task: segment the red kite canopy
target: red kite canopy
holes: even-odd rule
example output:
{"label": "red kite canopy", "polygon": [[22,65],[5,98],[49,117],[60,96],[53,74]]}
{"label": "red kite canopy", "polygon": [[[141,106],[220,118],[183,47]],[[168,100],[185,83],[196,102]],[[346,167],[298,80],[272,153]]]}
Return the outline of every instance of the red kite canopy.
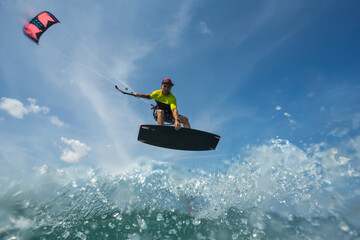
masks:
{"label": "red kite canopy", "polygon": [[33,18],[30,22],[25,25],[24,29],[24,33],[31,39],[38,44],[40,36],[50,27],[54,24],[59,23],[61,22],[53,15],[49,12],[45,11],[39,14]]}

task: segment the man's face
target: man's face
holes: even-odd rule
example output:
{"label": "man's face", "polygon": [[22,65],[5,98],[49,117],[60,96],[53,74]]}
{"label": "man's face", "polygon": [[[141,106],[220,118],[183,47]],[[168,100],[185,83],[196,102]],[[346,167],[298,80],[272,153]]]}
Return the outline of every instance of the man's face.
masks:
{"label": "man's face", "polygon": [[162,92],[164,95],[168,95],[170,93],[172,86],[168,84],[162,84],[161,86]]}

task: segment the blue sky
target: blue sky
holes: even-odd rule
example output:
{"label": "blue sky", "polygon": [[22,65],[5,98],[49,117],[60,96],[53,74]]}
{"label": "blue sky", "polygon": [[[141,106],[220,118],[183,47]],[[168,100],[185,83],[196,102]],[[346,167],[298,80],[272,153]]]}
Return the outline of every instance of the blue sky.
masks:
{"label": "blue sky", "polygon": [[[19,1],[0,0],[0,22],[2,33],[0,44],[0,157],[2,173],[21,171],[40,165],[61,166],[82,164],[114,171],[153,160],[200,166],[215,164],[238,155],[248,146],[260,144],[273,138],[287,139],[299,147],[306,147],[312,144],[325,143],[330,147],[358,149],[360,145],[360,82],[360,26],[360,1],[210,1],[200,0],[113,1],[73,0],[71,4],[60,1]],[[195,153],[162,149],[136,142],[139,124],[155,124],[149,105],[135,98],[119,94],[109,82],[124,82],[138,93],[149,93],[160,88],[161,79],[169,76],[175,84],[173,92],[177,98],[180,113],[189,117],[192,127],[222,135],[217,151]],[[24,36],[22,32],[23,21],[45,10],[52,12],[61,22],[50,29],[43,35],[38,46]]]}

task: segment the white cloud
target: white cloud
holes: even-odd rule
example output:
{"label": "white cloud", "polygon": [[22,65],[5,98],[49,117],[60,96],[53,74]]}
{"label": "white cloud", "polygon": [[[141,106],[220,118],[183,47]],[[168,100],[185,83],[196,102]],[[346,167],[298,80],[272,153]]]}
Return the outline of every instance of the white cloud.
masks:
{"label": "white cloud", "polygon": [[23,118],[23,116],[29,113],[29,109],[24,106],[23,103],[15,99],[8,98],[4,97],[2,97],[0,103],[0,109],[7,111],[10,115],[16,118],[21,119]]}
{"label": "white cloud", "polygon": [[61,127],[65,126],[64,125],[64,122],[60,120],[57,116],[50,116],[49,119],[50,117],[50,122],[55,125]]}
{"label": "white cloud", "polygon": [[349,133],[349,129],[348,128],[340,129],[338,128],[333,129],[330,133],[330,135],[331,135],[339,137],[342,137],[348,134]]}
{"label": "white cloud", "polygon": [[275,110],[279,111],[283,108],[281,106],[277,106],[276,105]]}
{"label": "white cloud", "polygon": [[82,158],[86,157],[91,149],[90,147],[83,143],[78,140],[72,139],[66,139],[65,137],[61,137],[61,141],[62,141],[69,146],[70,146],[70,148],[66,147],[63,151],[60,159],[68,163],[74,163],[79,162]]}
{"label": "white cloud", "polygon": [[353,129],[358,129],[360,126],[360,113],[359,113],[355,114],[355,115],[352,120]]}
{"label": "white cloud", "polygon": [[174,23],[169,26],[168,31],[169,45],[173,46],[177,45],[184,30],[190,21],[191,19],[191,12],[194,1],[190,0],[185,0],[180,7],[180,8],[175,17]]}
{"label": "white cloud", "polygon": [[[0,109],[6,111],[12,116],[19,119],[23,119],[24,115],[26,115],[32,113],[39,113],[48,114],[50,111],[49,107],[36,105],[36,99],[30,98],[26,98],[29,103],[28,105],[24,105],[20,100],[10,98],[2,97],[0,103]],[[65,124],[56,116],[50,116],[50,122],[55,125],[61,127]]]}
{"label": "white cloud", "polygon": [[45,107],[41,107],[37,105],[36,104],[36,100],[31,98],[26,99],[29,101],[30,105],[25,106],[23,103],[16,99],[6,98],[7,97],[2,97],[0,103],[0,109],[7,111],[10,115],[16,118],[21,119],[22,119],[24,115],[31,113],[31,112],[36,113],[42,112],[46,114],[49,112],[49,108]]}
{"label": "white cloud", "polygon": [[42,112],[46,114],[50,111],[48,107],[41,107],[37,105],[36,104],[36,100],[31,98],[26,99],[28,100],[30,104],[27,108],[29,111],[30,112],[32,112],[37,113]]}
{"label": "white cloud", "polygon": [[358,158],[360,158],[360,136],[357,136],[357,137],[350,140],[348,144],[354,153],[354,155]]}
{"label": "white cloud", "polygon": [[211,35],[212,33],[212,32],[206,23],[207,22],[201,21],[198,25],[200,32],[203,34]]}

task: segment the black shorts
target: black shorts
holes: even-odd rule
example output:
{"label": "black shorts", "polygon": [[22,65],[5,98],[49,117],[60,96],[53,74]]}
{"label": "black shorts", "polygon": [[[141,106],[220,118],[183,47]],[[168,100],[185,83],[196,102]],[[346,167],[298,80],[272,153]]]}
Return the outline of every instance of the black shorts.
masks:
{"label": "black shorts", "polygon": [[[164,109],[164,122],[172,124],[176,123],[175,122],[175,120],[172,113],[168,111],[165,111]],[[155,108],[153,112],[153,116],[155,120],[156,121],[157,121],[158,115],[157,110],[162,110],[158,108]]]}

